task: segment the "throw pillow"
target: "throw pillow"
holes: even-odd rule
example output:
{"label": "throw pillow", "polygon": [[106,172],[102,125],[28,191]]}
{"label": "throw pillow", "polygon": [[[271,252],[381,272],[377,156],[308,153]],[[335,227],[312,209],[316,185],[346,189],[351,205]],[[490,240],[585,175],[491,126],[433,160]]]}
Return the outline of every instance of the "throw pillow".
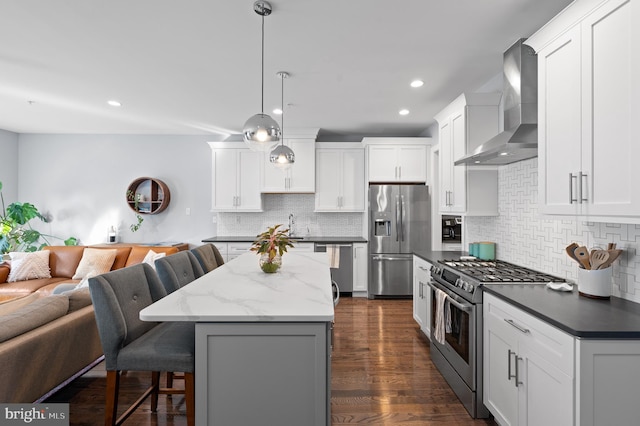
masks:
{"label": "throw pillow", "polygon": [[11,270],[8,278],[8,282],[12,282],[28,280],[32,279],[51,278],[49,263],[49,251],[38,251],[34,252],[10,252],[11,262]]}
{"label": "throw pillow", "polygon": [[117,249],[101,249],[85,248],[80,262],[72,278],[73,279],[82,279],[86,277],[90,274],[94,276],[109,272],[114,262],[117,253]]}
{"label": "throw pillow", "polygon": [[147,254],[145,256],[142,262],[142,263],[146,263],[150,265],[154,270],[156,269],[155,264],[155,260],[166,256],[166,253],[157,253],[152,250],[149,250]]}

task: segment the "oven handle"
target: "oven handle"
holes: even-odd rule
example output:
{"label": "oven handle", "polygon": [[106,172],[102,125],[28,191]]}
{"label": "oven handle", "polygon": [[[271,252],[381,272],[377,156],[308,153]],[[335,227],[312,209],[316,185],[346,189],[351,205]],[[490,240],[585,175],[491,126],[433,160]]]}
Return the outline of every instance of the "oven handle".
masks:
{"label": "oven handle", "polygon": [[432,282],[428,282],[427,285],[435,290],[439,290],[444,291],[447,295],[449,302],[457,308],[465,312],[471,312],[474,306],[471,304],[462,303],[457,300],[457,296],[452,295],[450,292],[437,286]]}

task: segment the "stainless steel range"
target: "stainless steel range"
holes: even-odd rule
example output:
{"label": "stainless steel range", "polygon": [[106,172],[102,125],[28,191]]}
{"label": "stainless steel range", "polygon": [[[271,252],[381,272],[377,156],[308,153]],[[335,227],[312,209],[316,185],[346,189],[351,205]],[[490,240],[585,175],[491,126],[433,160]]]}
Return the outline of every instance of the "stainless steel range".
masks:
{"label": "stainless steel range", "polygon": [[[564,279],[502,261],[462,260],[442,260],[431,268],[431,280],[429,284],[431,295],[431,355],[433,362],[447,381],[472,417],[477,418],[489,417],[489,412],[482,402],[483,386],[482,369],[483,347],[483,327],[482,288],[483,284],[545,284],[549,282],[566,282]],[[439,325],[441,330],[436,330]]]}

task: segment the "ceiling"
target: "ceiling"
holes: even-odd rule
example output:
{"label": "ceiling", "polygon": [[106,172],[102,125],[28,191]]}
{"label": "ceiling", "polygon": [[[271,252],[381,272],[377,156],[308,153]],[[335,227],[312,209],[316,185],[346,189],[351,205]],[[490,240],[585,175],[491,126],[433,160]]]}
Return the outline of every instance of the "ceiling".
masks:
{"label": "ceiling", "polygon": [[[210,134],[219,140],[241,132],[244,122],[261,108],[260,87],[261,17],[253,11],[253,0],[64,0],[0,0],[0,128],[17,133]],[[269,113],[281,104],[281,81],[275,73],[286,70],[292,76],[284,81],[285,135],[288,128],[320,128],[320,140],[350,140],[364,136],[423,136],[434,115],[464,91],[475,91],[502,71],[502,54],[517,38],[529,36],[571,2],[567,0],[322,0],[271,0],[273,13],[265,18],[264,111]],[[420,88],[410,88],[409,83],[418,77],[426,83]],[[106,102],[113,99],[122,103],[122,107],[110,107]],[[411,111],[407,116],[397,114],[403,107]]]}

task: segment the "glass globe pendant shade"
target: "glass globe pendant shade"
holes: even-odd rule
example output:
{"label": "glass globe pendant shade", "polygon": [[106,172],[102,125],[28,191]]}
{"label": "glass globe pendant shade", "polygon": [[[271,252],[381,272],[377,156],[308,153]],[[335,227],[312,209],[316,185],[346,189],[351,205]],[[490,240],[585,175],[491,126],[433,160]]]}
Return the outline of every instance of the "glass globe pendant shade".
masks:
{"label": "glass globe pendant shade", "polygon": [[283,170],[287,170],[292,166],[295,161],[295,155],[292,149],[284,145],[280,145],[271,151],[269,159],[272,164],[276,167]]}
{"label": "glass globe pendant shade", "polygon": [[268,115],[263,113],[258,113],[248,119],[244,125],[243,130],[243,138],[245,142],[251,150],[266,152],[270,150],[279,142],[281,131],[276,121]]}

